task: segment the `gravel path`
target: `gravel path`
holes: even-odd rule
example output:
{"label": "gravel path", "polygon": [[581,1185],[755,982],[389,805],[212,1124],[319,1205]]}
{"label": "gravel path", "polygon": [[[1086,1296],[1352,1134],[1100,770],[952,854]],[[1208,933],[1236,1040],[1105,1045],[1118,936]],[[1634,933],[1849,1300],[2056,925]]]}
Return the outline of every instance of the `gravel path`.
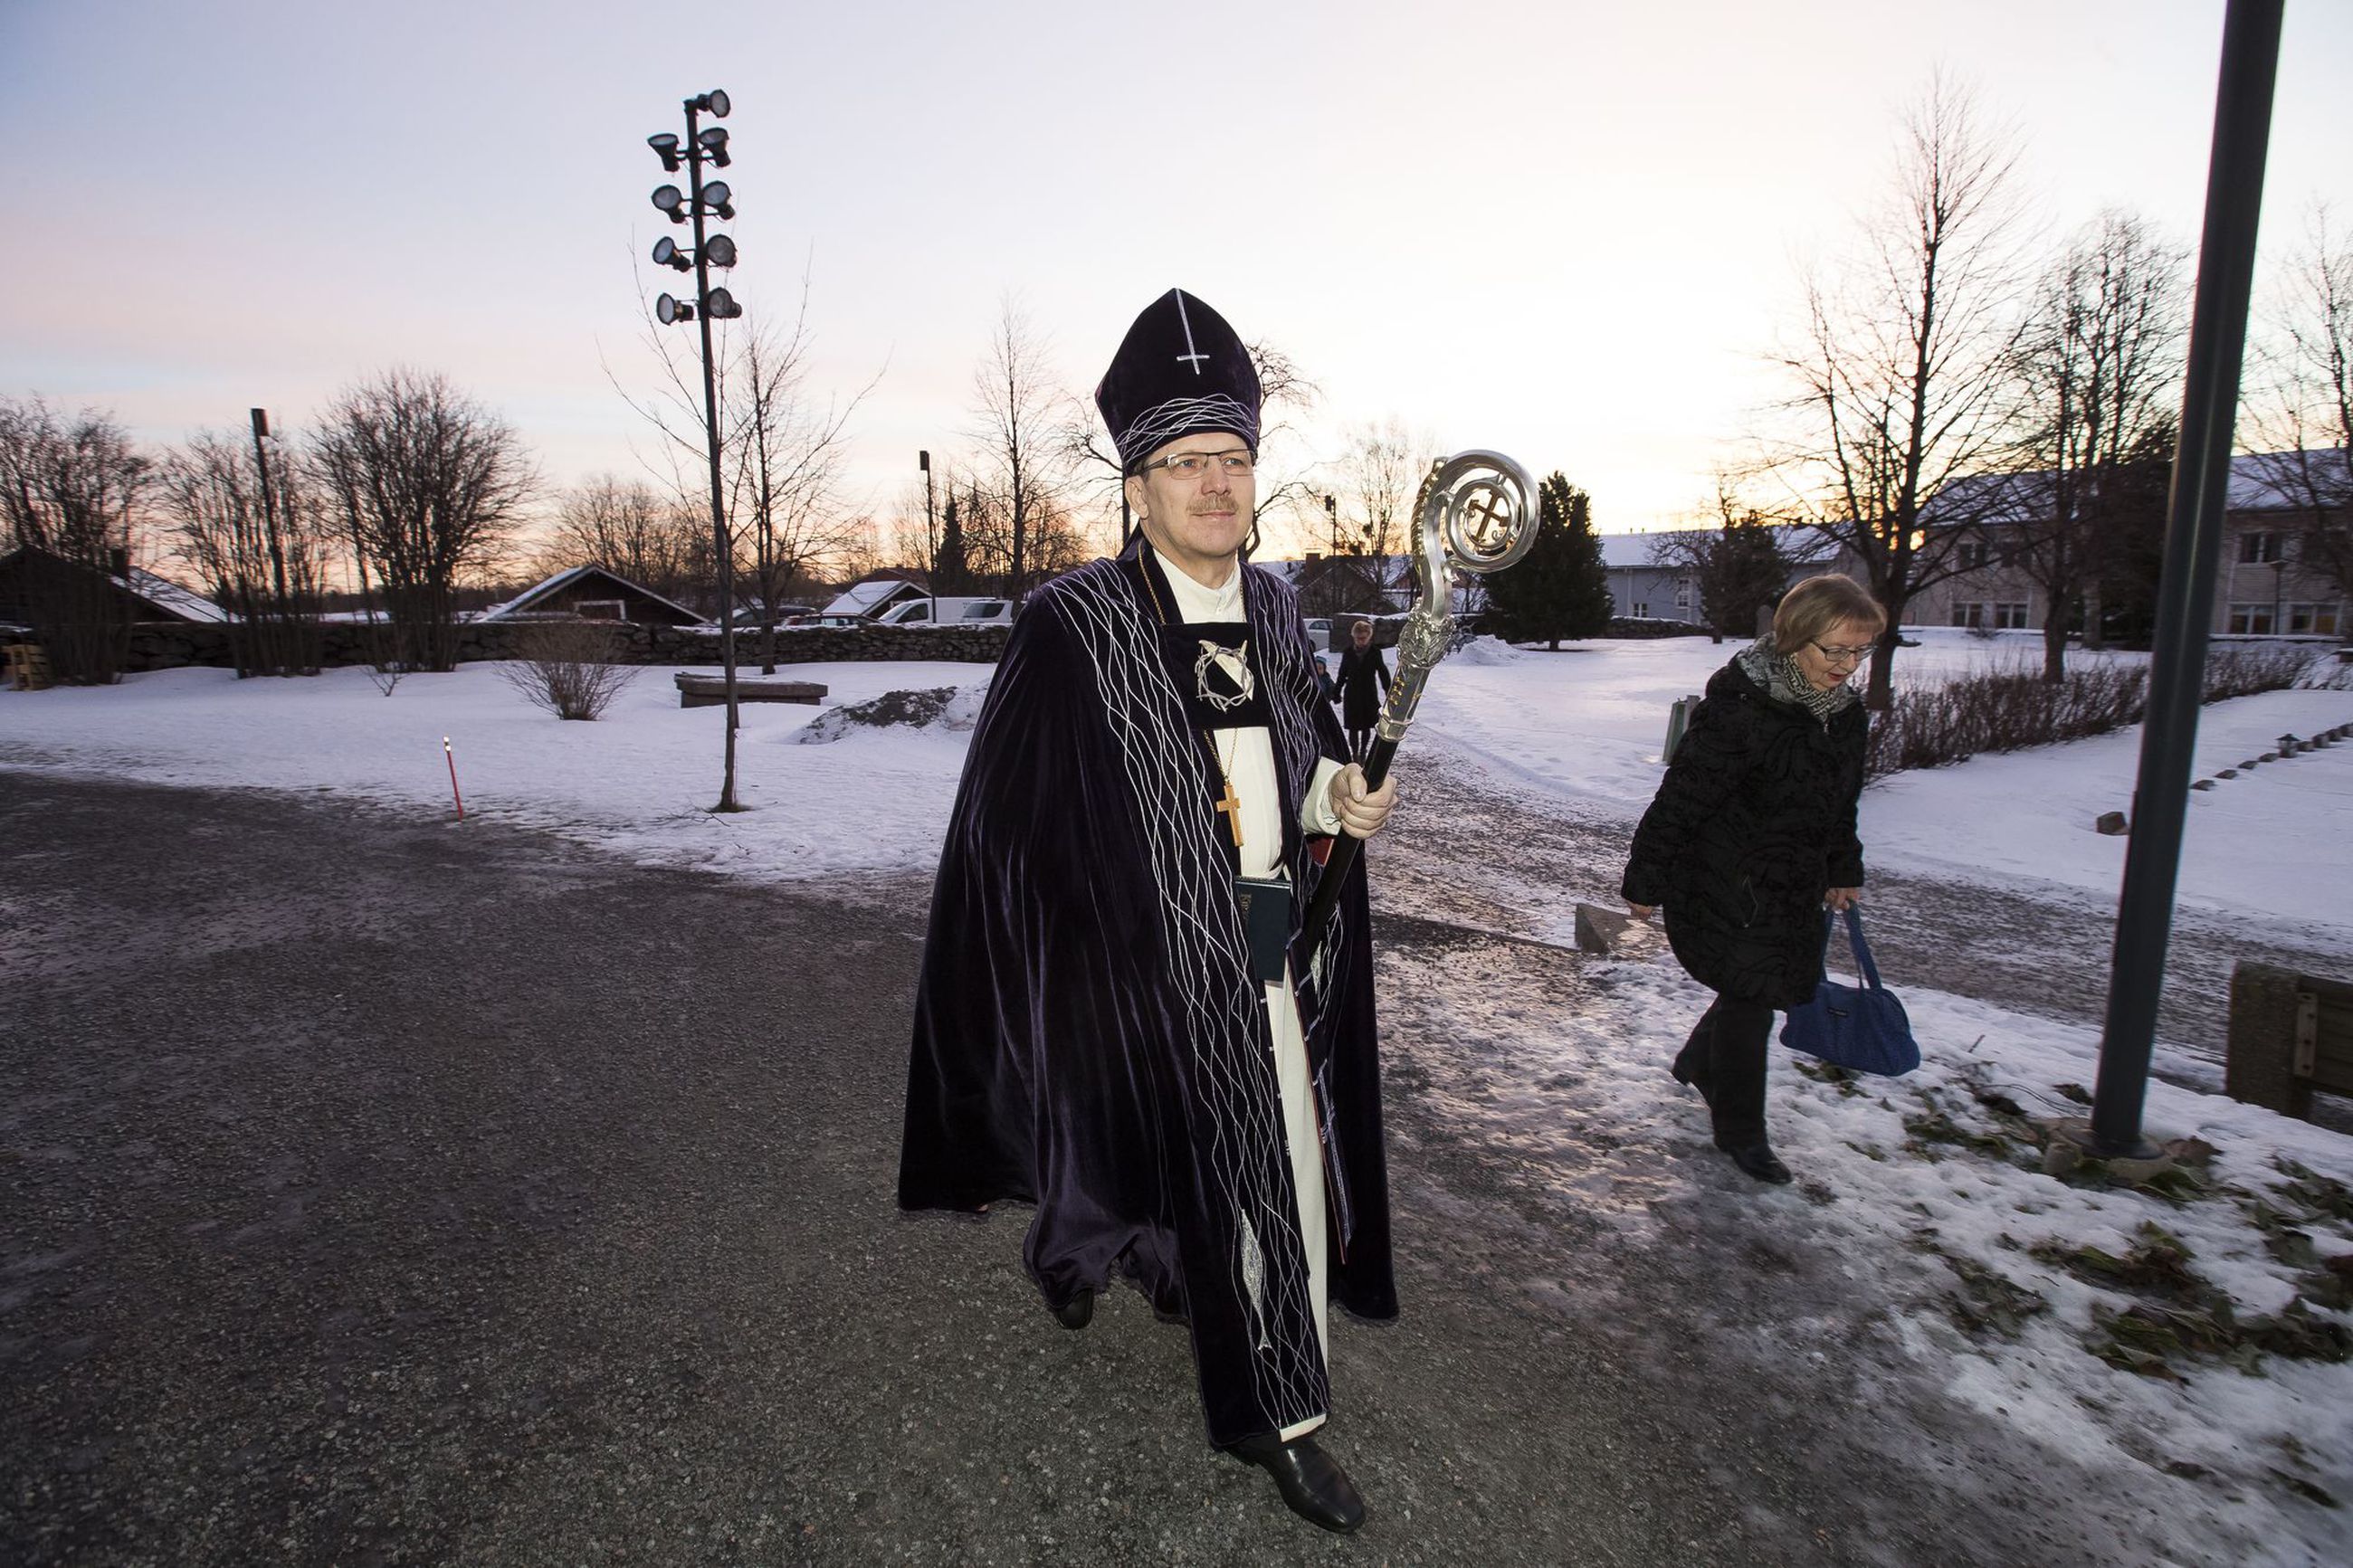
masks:
{"label": "gravel path", "polygon": [[[1534,792],[1436,746],[1407,758],[1398,818],[1378,864],[1381,908],[1410,910],[1476,929],[1567,943],[1575,900],[1622,909],[1617,891],[1634,821],[1612,808]],[[1873,952],[1892,986],[1917,985],[2097,1028],[2105,1017],[2115,921],[2115,900],[2051,882],[2000,888],[1873,868],[1866,891]],[[2298,923],[2177,907],[2159,1006],[2158,1072],[2201,1088],[2218,1087],[2232,967],[2244,957],[2333,974],[2348,968],[2348,954],[2321,944]]]}
{"label": "gravel path", "polygon": [[[1595,980],[1560,949],[1398,915],[1382,926],[1403,1321],[1335,1324],[1335,1448],[1367,1491],[1373,1521],[1345,1542],[1292,1521],[1263,1479],[1204,1447],[1183,1336],[1118,1291],[1082,1335],[1055,1327],[1018,1269],[1020,1219],[902,1218],[890,1201],[922,887],[850,901],[613,862],[542,835],[370,815],[290,797],[115,786],[0,772],[0,1561],[13,1565],[816,1563],[2147,1563],[2160,1553],[2129,1493],[1910,1386],[1873,1288],[1802,1238],[1803,1194],[1760,1196],[1710,1156],[1672,1183],[1651,1178],[1697,1153],[1695,1136],[1632,1144],[1596,1125],[1548,1163],[1487,1143],[1441,1108],[1493,1090],[1505,1070],[1466,1036],[1416,1026],[1449,984],[1521,988],[1533,1008],[1570,1007]],[[1616,1221],[1637,1205],[1663,1213],[1673,1245],[1631,1242]],[[1589,854],[1570,826],[1537,847],[1565,863]],[[1544,1085],[1577,1117],[1573,1080]]]}

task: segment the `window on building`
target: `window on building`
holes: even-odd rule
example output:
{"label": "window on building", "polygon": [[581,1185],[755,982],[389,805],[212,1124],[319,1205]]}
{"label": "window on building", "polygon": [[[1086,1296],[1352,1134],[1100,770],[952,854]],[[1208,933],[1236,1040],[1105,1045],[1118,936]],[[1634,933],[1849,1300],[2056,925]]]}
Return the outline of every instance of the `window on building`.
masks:
{"label": "window on building", "polygon": [[2317,635],[2337,636],[2343,622],[2339,614],[2339,606],[2335,604],[2325,604],[2316,607],[2312,630]]}
{"label": "window on building", "polygon": [[1636,618],[1649,618],[1649,604],[1645,601],[1635,601],[1631,607],[1631,616]]}
{"label": "window on building", "polygon": [[2238,559],[2241,563],[2267,563],[2284,559],[2283,535],[2268,531],[2250,531],[2240,536]]}
{"label": "window on building", "polygon": [[582,599],[575,602],[572,609],[580,618],[591,620],[623,621],[628,620],[626,601],[616,598],[598,600]]}
{"label": "window on building", "polygon": [[1957,552],[1958,569],[1962,571],[1977,570],[1986,566],[1988,558],[1988,547],[1983,542],[1970,542],[1958,544]]}
{"label": "window on building", "polygon": [[1999,629],[2022,629],[2027,627],[2029,605],[2026,602],[2000,602],[1992,606],[1994,626]]}
{"label": "window on building", "polygon": [[1951,626],[1957,628],[1979,628],[1985,625],[1984,614],[1986,607],[1983,604],[1972,602],[1968,603],[1955,602],[1951,607]]}
{"label": "window on building", "polygon": [[2273,605],[2267,603],[2253,604],[2233,604],[2229,610],[2228,628],[2232,633],[2245,635],[2270,635],[2274,628]]}
{"label": "window on building", "polygon": [[1675,591],[1675,605],[1678,610],[1686,610],[1690,607],[1692,588],[1691,580],[1687,577],[1677,578]]}

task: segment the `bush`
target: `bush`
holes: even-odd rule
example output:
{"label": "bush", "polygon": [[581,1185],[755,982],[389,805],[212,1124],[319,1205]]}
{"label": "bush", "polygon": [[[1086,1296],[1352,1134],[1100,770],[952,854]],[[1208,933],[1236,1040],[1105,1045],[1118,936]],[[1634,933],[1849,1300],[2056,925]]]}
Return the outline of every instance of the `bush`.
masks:
{"label": "bush", "polygon": [[[2078,665],[2058,684],[2043,680],[2039,661],[2018,661],[1937,686],[1900,689],[1888,711],[1873,717],[1866,757],[1866,778],[1960,762],[1978,752],[2000,752],[2107,732],[2141,721],[2148,690],[2146,667],[2103,663]],[[2312,682],[2318,667],[2308,647],[2231,647],[2209,652],[2202,700],[2209,702]]]}
{"label": "bush", "polygon": [[501,666],[501,674],[526,700],[562,720],[594,721],[638,672],[636,667],[615,663],[622,640],[614,626],[580,619],[532,624],[517,635],[518,659]]}

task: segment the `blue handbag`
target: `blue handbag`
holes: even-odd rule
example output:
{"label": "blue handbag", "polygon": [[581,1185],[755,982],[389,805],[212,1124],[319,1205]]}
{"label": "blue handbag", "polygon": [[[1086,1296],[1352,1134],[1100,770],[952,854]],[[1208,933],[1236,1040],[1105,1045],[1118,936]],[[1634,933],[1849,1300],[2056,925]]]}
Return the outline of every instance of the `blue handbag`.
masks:
{"label": "blue handbag", "polygon": [[[1785,1046],[1852,1071],[1900,1077],[1919,1066],[1922,1056],[1899,998],[1883,985],[1862,930],[1859,910],[1850,905],[1844,914],[1862,986],[1852,986],[1825,978],[1819,983],[1813,1001],[1789,1011],[1779,1038]],[[1826,952],[1836,916],[1825,910],[1823,941]]]}

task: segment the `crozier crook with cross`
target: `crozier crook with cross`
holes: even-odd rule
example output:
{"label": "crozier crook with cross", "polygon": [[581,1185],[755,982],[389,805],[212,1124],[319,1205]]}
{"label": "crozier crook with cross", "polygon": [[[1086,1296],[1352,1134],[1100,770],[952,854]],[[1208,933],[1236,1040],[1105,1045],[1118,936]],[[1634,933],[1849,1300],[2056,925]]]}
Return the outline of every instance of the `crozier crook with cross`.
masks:
{"label": "crozier crook with cross", "polygon": [[[1414,567],[1419,600],[1409,616],[1397,645],[1398,666],[1363,766],[1367,791],[1380,787],[1418,706],[1430,671],[1449,651],[1454,630],[1451,599],[1457,572],[1484,574],[1503,570],[1524,558],[1535,541],[1539,495],[1527,472],[1513,459],[1493,451],[1471,448],[1434,463],[1414,504],[1419,530]],[[1335,843],[1306,914],[1304,926],[1317,969],[1341,889],[1362,842],[1343,833]]]}

